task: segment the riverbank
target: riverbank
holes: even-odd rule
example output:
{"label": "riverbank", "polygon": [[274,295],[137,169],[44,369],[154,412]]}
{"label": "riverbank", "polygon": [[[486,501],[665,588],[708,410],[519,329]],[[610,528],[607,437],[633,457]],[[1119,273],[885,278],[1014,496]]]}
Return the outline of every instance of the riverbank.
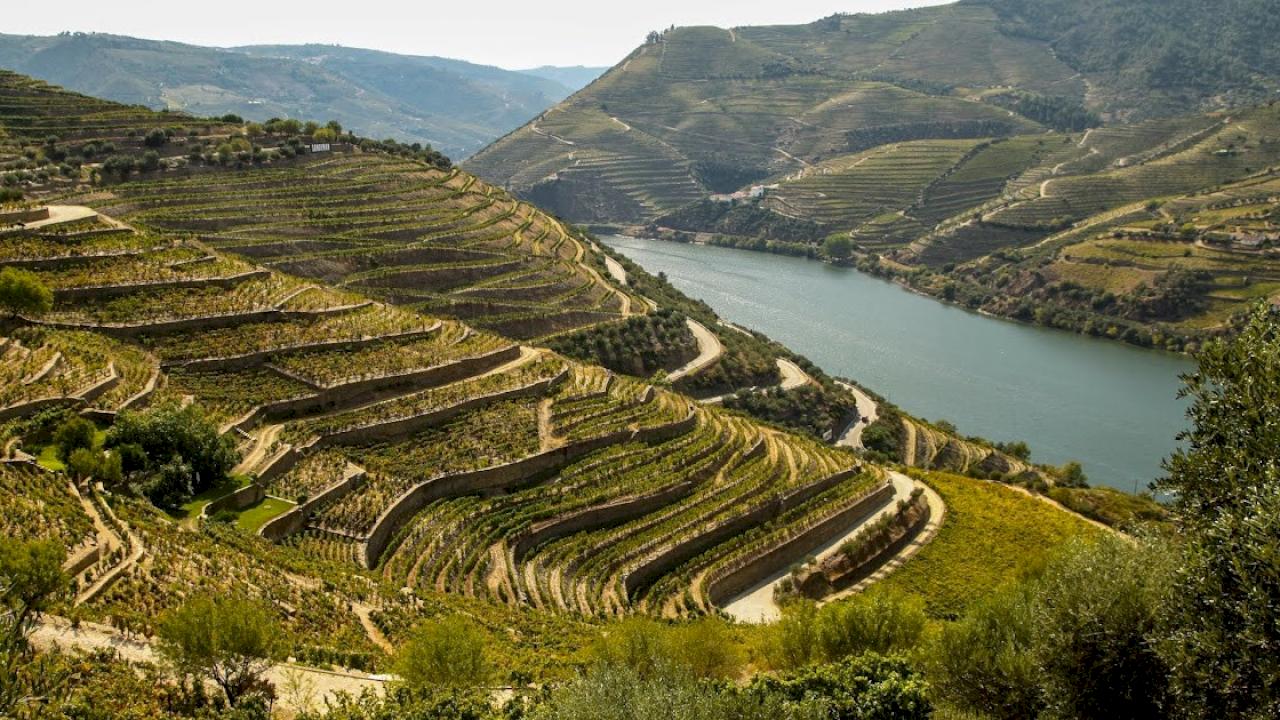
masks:
{"label": "riverbank", "polygon": [[962,433],[1003,441],[1023,440],[1031,446],[1035,462],[1059,465],[1072,459],[1082,462],[1092,482],[1127,491],[1144,486],[1160,474],[1160,461],[1175,449],[1175,435],[1185,427],[1185,403],[1177,398],[1178,375],[1193,369],[1185,357],[997,319],[941,303],[855,269],[712,246],[666,242],[608,235],[601,240],[652,273],[662,272],[681,290],[708,303],[724,320],[759,331],[803,355],[831,375],[851,378],[883,395],[915,417],[953,421]]}
{"label": "riverbank", "polygon": [[875,254],[854,252],[847,260],[834,259],[822,253],[816,245],[762,241],[751,238],[726,238],[716,234],[676,231],[654,233],[644,226],[601,226],[591,226],[592,232],[603,231],[620,236],[678,244],[700,245],[804,259],[835,267],[850,268],[887,280],[909,291],[943,304],[995,318],[1026,325],[1064,331],[1083,336],[1184,355],[1194,352],[1206,340],[1221,333],[1215,332],[1188,333],[1165,324],[1146,324],[1062,305],[1027,303],[1024,298],[1014,295],[999,294],[991,288],[968,282],[952,274],[900,264]]}

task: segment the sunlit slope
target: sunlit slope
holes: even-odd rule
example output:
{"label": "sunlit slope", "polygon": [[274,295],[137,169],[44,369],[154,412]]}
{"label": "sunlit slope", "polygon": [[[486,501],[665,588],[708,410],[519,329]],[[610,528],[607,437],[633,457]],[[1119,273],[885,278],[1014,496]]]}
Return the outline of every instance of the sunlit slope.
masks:
{"label": "sunlit slope", "polygon": [[[644,220],[713,192],[728,192],[771,175],[801,170],[831,155],[866,149],[886,142],[933,137],[986,137],[1038,131],[1036,123],[978,99],[971,91],[939,92],[932,84],[955,82],[949,74],[972,73],[971,85],[984,87],[1022,82],[1033,88],[1056,83],[1074,86],[1069,69],[999,41],[995,30],[979,31],[985,11],[964,8],[938,8],[879,16],[855,16],[807,25],[727,30],[705,27],[683,28],[666,33],[661,41],[645,45],[591,86],[474,157],[467,168],[581,219]],[[945,24],[955,21],[963,28],[958,52],[982,52],[966,67],[912,49],[938,43]],[[946,47],[957,47],[953,36]]]}

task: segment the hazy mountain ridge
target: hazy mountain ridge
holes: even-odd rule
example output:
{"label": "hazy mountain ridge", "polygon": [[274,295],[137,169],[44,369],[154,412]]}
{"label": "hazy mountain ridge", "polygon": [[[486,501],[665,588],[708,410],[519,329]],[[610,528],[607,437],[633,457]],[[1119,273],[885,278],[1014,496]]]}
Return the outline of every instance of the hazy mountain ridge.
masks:
{"label": "hazy mountain ridge", "polygon": [[236,114],[260,121],[274,116],[335,119],[365,135],[430,144],[457,159],[468,155],[571,93],[571,89],[551,79],[456,60],[406,55],[326,45],[278,45],[225,49],[104,34],[67,33],[54,36],[0,35],[0,65],[79,91],[127,103],[182,110],[200,115]]}
{"label": "hazy mountain ridge", "polygon": [[525,74],[554,80],[574,91],[581,89],[592,82],[609,69],[608,67],[571,66],[564,67],[543,65],[535,68],[523,69],[516,71]]}

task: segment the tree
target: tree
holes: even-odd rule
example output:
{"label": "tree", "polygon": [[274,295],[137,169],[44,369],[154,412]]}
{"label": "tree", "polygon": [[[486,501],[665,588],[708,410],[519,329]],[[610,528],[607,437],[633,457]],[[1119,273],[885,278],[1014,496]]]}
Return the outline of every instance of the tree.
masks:
{"label": "tree", "polygon": [[144,145],[149,148],[156,148],[164,146],[168,141],[168,136],[165,131],[159,128],[155,128],[148,132],[144,139]]}
{"label": "tree", "polygon": [[1070,461],[1063,465],[1059,472],[1059,484],[1066,487],[1079,488],[1088,488],[1088,479],[1081,464],[1076,461]]}
{"label": "tree", "polygon": [[[147,458],[140,485],[151,500],[163,499],[159,504],[168,508],[186,501],[181,499],[201,491],[225,478],[237,461],[234,440],[219,433],[216,424],[195,404],[184,406],[176,402],[167,402],[141,412],[122,412],[106,435],[105,446],[112,449],[135,444]],[[130,451],[127,464],[132,467],[136,462],[135,452]]]}
{"label": "tree", "polygon": [[279,653],[281,628],[271,609],[256,601],[238,597],[200,596],[161,617],[158,629],[161,653],[168,659],[179,674],[212,681],[223,691],[229,705],[235,706],[252,694],[261,694],[266,686],[263,676]]}
{"label": "tree", "polygon": [[663,644],[665,655],[678,671],[694,678],[728,680],[740,675],[743,658],[728,626],[722,619],[714,616],[680,624],[666,630]]}
{"label": "tree", "polygon": [[67,579],[61,568],[66,552],[51,540],[26,541],[0,536],[0,718],[43,717],[42,709],[63,694],[67,678],[65,670],[45,656],[37,656],[29,642],[36,615],[47,607],[67,587]]}
{"label": "tree", "polygon": [[397,652],[394,664],[395,672],[410,689],[421,690],[441,686],[458,688],[479,686],[490,676],[490,668],[485,649],[485,639],[481,630],[464,617],[455,615],[422,623],[413,632],[410,638]]}
{"label": "tree", "polygon": [[1037,585],[1034,613],[1035,657],[1043,676],[1042,684],[1050,715],[1084,720],[1115,718],[1163,718],[1169,669],[1157,651],[1162,609],[1167,601],[1173,565],[1171,548],[1151,537],[1141,542],[1109,535],[1094,543],[1075,542],[1050,561]]}
{"label": "tree", "polygon": [[1172,592],[1171,632],[1162,649],[1173,671],[1173,702],[1190,718],[1225,717],[1259,718],[1280,716],[1280,652],[1280,558],[1275,549],[1280,546],[1280,318],[1265,305],[1259,305],[1236,338],[1208,341],[1198,357],[1199,370],[1184,377],[1183,396],[1191,398],[1192,429],[1179,436],[1184,445],[1166,463],[1167,477],[1157,482],[1157,489],[1174,495],[1173,512],[1187,542]]}
{"label": "tree", "polygon": [[7,267],[0,269],[0,308],[7,312],[11,318],[22,314],[42,313],[52,309],[53,293],[36,274],[19,268]]}
{"label": "tree", "polygon": [[97,430],[95,425],[87,419],[80,416],[71,416],[60,425],[54,432],[53,439],[57,455],[62,460],[66,462],[76,450],[94,448]]}
{"label": "tree", "polygon": [[853,240],[846,235],[831,235],[824,242],[824,251],[830,257],[837,260],[845,260],[851,256],[853,249]]}

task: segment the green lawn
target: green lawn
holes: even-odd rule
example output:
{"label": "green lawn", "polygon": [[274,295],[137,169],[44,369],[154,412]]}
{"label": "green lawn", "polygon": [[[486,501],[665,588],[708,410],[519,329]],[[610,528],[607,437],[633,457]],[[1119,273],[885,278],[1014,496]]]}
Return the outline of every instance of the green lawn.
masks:
{"label": "green lawn", "polygon": [[40,448],[37,454],[37,461],[39,465],[47,470],[55,472],[63,472],[66,468],[64,463],[58,458],[56,445],[49,444]]}
{"label": "green lawn", "polygon": [[199,516],[205,506],[209,503],[249,484],[250,480],[247,476],[229,476],[222,482],[205,490],[197,495],[190,501],[182,506],[180,516],[184,519],[193,519]]}
{"label": "green lawn", "polygon": [[237,527],[246,532],[254,534],[268,521],[292,509],[295,505],[286,501],[275,498],[268,497],[240,512],[237,519]]}
{"label": "green lawn", "polygon": [[873,592],[892,592],[923,597],[929,614],[936,618],[952,618],[961,615],[972,601],[988,594],[1001,584],[1016,580],[1021,573],[1042,564],[1055,549],[1073,537],[1097,537],[1102,531],[1081,518],[1028,495],[993,482],[977,480],[943,473],[925,473],[926,482],[937,491],[947,505],[946,520],[935,539],[899,569],[873,587]]}

